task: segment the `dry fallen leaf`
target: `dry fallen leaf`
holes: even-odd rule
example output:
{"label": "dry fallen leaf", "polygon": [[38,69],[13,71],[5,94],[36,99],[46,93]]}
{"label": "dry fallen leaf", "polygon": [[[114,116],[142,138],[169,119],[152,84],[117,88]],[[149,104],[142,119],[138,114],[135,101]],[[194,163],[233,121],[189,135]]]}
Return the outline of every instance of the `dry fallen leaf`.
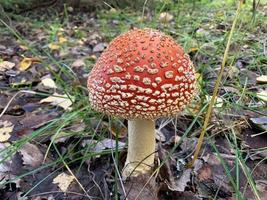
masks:
{"label": "dry fallen leaf", "polygon": [[58,185],[59,188],[64,192],[66,192],[69,186],[72,182],[74,179],[75,178],[71,175],[69,175],[63,172],[53,179],[53,183]]}
{"label": "dry fallen leaf", "polygon": [[262,200],[265,199],[267,199],[267,181],[265,180],[258,180],[254,181],[256,182],[256,187],[260,193],[260,196]]}
{"label": "dry fallen leaf", "polygon": [[158,200],[159,198],[157,197],[158,191],[158,184],[157,184],[155,176],[150,177],[148,174],[142,174],[136,177],[130,177],[128,181],[123,182],[123,184],[121,188],[120,186],[121,199],[127,199],[131,200],[135,199],[142,200]]}
{"label": "dry fallen leaf", "polygon": [[28,165],[33,167],[37,167],[41,165],[44,158],[43,154],[42,153],[36,145],[29,143],[25,143],[22,148],[18,150],[21,153],[23,162],[24,165]]}
{"label": "dry fallen leaf", "polygon": [[[116,147],[116,141],[112,139],[105,139],[101,141],[91,140],[93,139],[87,139],[89,140],[85,140],[82,142],[82,146],[84,147],[88,145],[90,147],[90,151],[92,152],[96,152],[97,153],[101,152],[105,149],[115,149]],[[118,149],[123,149],[125,147],[125,143],[123,142],[118,141]],[[99,156],[96,157],[100,157],[100,154]]]}
{"label": "dry fallen leaf", "polygon": [[194,48],[190,48],[188,52],[189,53],[193,53],[198,51],[200,49],[196,47],[192,47]]}
{"label": "dry fallen leaf", "polygon": [[93,53],[101,52],[105,50],[104,49],[109,45],[106,43],[100,43],[96,44],[93,48]]}
{"label": "dry fallen leaf", "polygon": [[162,12],[159,17],[159,21],[163,23],[167,23],[171,21],[173,19],[173,15],[167,12]]}
{"label": "dry fallen leaf", "polygon": [[267,83],[267,75],[263,75],[256,78],[256,79],[258,83]]}
{"label": "dry fallen leaf", "polygon": [[67,39],[64,37],[62,32],[58,32],[57,35],[59,44],[63,44],[63,43],[67,42]]}
{"label": "dry fallen leaf", "polygon": [[64,37],[62,36],[58,38],[59,43],[61,44],[67,42],[67,39]]}
{"label": "dry fallen leaf", "polygon": [[[15,183],[16,187],[19,188],[20,188],[20,179],[15,175],[11,172],[15,172],[14,160],[13,157],[15,156],[8,156],[8,158],[6,152],[5,154],[5,149],[6,149],[11,145],[7,142],[3,143],[0,142],[0,152],[1,150],[0,159],[0,189],[1,191],[5,189],[3,188],[6,188],[6,183],[11,180],[14,180],[11,182]],[[1,196],[2,198],[2,195]]]}
{"label": "dry fallen leaf", "polygon": [[19,45],[20,48],[25,51],[29,49],[27,46],[23,45]]}
{"label": "dry fallen leaf", "polygon": [[78,59],[74,61],[71,66],[74,67],[78,67],[76,68],[81,67],[85,66],[85,63],[83,59]]}
{"label": "dry fallen leaf", "polygon": [[8,140],[11,136],[10,134],[12,133],[14,126],[11,122],[7,121],[4,121],[0,120],[0,142],[4,142]]}
{"label": "dry fallen leaf", "polygon": [[[8,174],[5,172],[8,172],[12,170],[10,167],[11,165],[11,161],[12,163],[11,159],[8,159],[4,160],[5,155],[4,154],[3,152],[0,156],[0,160],[3,162],[0,162],[0,179],[1,181],[1,176],[3,172],[5,176],[6,175]],[[8,143],[0,143],[0,151],[2,152],[9,146],[11,145]]]}
{"label": "dry fallen leaf", "polygon": [[181,176],[177,179],[178,178],[171,179],[171,183],[167,183],[169,189],[173,191],[177,191],[181,192],[185,191],[186,186],[187,186],[190,181],[191,173],[192,169],[186,169]]}
{"label": "dry fallen leaf", "polygon": [[198,179],[201,181],[208,180],[208,179],[212,179],[212,171],[211,166],[207,165],[206,165],[202,167],[197,174]]}
{"label": "dry fallen leaf", "polygon": [[14,67],[15,65],[16,64],[8,61],[4,61],[2,63],[0,60],[0,71],[3,71],[8,70]]}
{"label": "dry fallen leaf", "polygon": [[34,63],[39,63],[40,61],[40,59],[36,58],[23,58],[23,59],[19,64],[19,68],[21,71],[25,71],[26,70]]}
{"label": "dry fallen leaf", "polygon": [[51,103],[53,105],[62,107],[65,110],[71,110],[71,106],[73,101],[74,101],[74,97],[71,97],[66,94],[62,95],[55,92],[54,94],[46,98],[41,100],[40,103]]}
{"label": "dry fallen leaf", "polygon": [[[223,106],[223,102],[224,103],[222,98],[218,97],[217,97],[213,107],[217,108],[221,108]],[[207,95],[205,96],[207,101],[210,102],[212,98],[212,96]]]}
{"label": "dry fallen leaf", "polygon": [[108,11],[111,13],[116,13],[118,11],[114,8],[112,8]]}
{"label": "dry fallen leaf", "polygon": [[110,124],[107,122],[102,122],[102,123],[106,129],[107,127],[108,129],[112,134],[113,135],[116,137],[121,138],[125,138],[127,135],[127,128],[123,123],[122,121],[118,120],[116,121],[112,121],[112,123]]}
{"label": "dry fallen leaf", "polygon": [[265,90],[262,91],[257,93],[257,97],[262,100],[266,102],[267,102],[267,91]]}
{"label": "dry fallen leaf", "polygon": [[97,59],[96,55],[92,54],[94,55],[89,56],[88,59],[92,61],[98,60]]}
{"label": "dry fallen leaf", "polygon": [[54,43],[49,43],[48,46],[51,50],[56,50],[60,49],[60,46],[58,44]]}
{"label": "dry fallen leaf", "polygon": [[251,118],[250,117],[251,122],[256,126],[264,131],[267,131],[267,117],[265,116],[261,116],[263,117]]}
{"label": "dry fallen leaf", "polygon": [[62,131],[57,134],[52,136],[51,139],[54,143],[59,143],[64,142],[72,136],[72,133],[68,133],[66,132]]}
{"label": "dry fallen leaf", "polygon": [[57,88],[57,87],[53,79],[49,77],[43,77],[41,81],[41,83],[42,83],[44,87],[51,88]]}

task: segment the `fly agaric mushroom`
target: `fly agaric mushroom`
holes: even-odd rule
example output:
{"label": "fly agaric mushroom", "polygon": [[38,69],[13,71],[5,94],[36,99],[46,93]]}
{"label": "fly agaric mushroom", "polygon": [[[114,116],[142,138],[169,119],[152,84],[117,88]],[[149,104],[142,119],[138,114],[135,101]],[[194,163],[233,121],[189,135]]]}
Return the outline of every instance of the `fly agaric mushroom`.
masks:
{"label": "fly agaric mushroom", "polygon": [[184,53],[183,49],[170,37],[159,31],[152,29],[134,29],[116,37],[98,59],[88,78],[89,101],[95,110],[106,113],[108,115],[128,119],[128,152],[123,174],[125,176],[137,176],[141,174],[146,173],[152,168],[154,163],[155,141],[155,119],[162,117],[172,116],[183,110],[193,96],[195,88],[195,79],[194,68],[188,55]]}

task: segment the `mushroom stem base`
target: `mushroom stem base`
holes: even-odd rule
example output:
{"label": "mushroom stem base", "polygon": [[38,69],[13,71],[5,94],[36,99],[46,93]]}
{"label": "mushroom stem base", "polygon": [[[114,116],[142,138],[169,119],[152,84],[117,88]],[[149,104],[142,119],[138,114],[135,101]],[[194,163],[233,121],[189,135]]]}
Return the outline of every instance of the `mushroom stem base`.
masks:
{"label": "mushroom stem base", "polygon": [[137,176],[146,173],[152,169],[154,164],[155,141],[155,122],[151,120],[146,120],[138,119],[136,120],[128,120],[128,152],[126,161],[123,172],[123,177],[133,176]]}

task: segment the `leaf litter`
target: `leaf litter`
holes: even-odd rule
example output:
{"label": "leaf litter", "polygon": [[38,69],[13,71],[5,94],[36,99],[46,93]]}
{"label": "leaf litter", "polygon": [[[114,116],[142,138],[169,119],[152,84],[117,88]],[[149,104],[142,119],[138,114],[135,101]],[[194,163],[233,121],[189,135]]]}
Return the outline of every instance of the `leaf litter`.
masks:
{"label": "leaf litter", "polygon": [[[199,98],[191,108],[173,120],[166,123],[162,120],[157,120],[157,162],[165,162],[155,177],[143,177],[139,179],[124,182],[120,191],[121,198],[124,199],[124,192],[130,192],[128,197],[132,199],[139,195],[141,199],[203,199],[212,197],[219,199],[233,199],[235,195],[233,189],[217,155],[207,140],[202,150],[202,154],[193,169],[187,169],[186,166],[194,149],[197,136],[200,130],[199,125],[194,125],[188,137],[179,145],[170,158],[164,161],[170,150],[179,142],[197,113],[209,101],[221,60],[220,56],[222,48],[217,46],[220,41],[215,39],[224,35],[230,27],[230,23],[225,20],[221,22],[226,13],[218,11],[209,13],[209,17],[197,22],[196,26],[186,26],[181,29],[182,23],[176,23],[182,10],[175,12],[167,9],[162,11],[156,20],[160,27],[174,35],[182,33],[176,40],[184,40],[183,34],[190,36],[182,44],[188,44],[188,51],[196,64],[199,76],[199,89],[202,90],[204,84],[206,91],[199,92]],[[119,137],[118,147],[123,156],[126,145],[127,126],[122,122],[115,121],[111,123],[105,118],[100,123],[96,116],[91,117],[89,113],[84,120],[80,120],[78,116],[71,124],[65,126],[59,133],[55,134],[56,129],[48,128],[43,134],[24,144],[4,161],[0,163],[0,196],[6,199],[8,195],[22,197],[26,191],[32,190],[29,194],[29,198],[35,199],[42,198],[51,199],[55,198],[80,199],[86,198],[79,186],[68,173],[61,162],[49,167],[49,163],[59,159],[58,153],[53,147],[49,152],[47,162],[42,164],[44,153],[52,140],[60,153],[67,157],[71,169],[82,185],[90,191],[90,195],[104,199],[114,199],[115,167],[111,154],[101,154],[105,152],[114,152],[116,147],[116,137]],[[242,50],[241,54],[229,64],[229,68],[224,73],[224,78],[211,121],[209,135],[215,142],[221,155],[227,164],[234,169],[234,151],[229,145],[224,136],[233,125],[242,123],[237,134],[241,149],[247,157],[247,162],[251,170],[255,169],[253,174],[257,188],[262,198],[266,199],[266,174],[262,173],[266,168],[266,163],[260,161],[266,157],[266,112],[263,108],[266,103],[263,93],[266,89],[266,61],[253,59],[255,51],[253,44],[260,42],[262,33],[267,30],[260,24],[256,34],[248,34],[245,40],[249,42],[243,46],[236,44],[231,46],[231,52]],[[5,156],[3,149],[8,150],[19,140],[30,136],[56,119],[76,109],[80,99],[70,93],[63,93],[60,84],[55,81],[54,73],[62,75],[62,69],[50,63],[52,71],[48,70],[42,63],[52,61],[45,55],[41,56],[42,62],[29,52],[29,48],[10,36],[5,35],[0,43],[0,86],[7,89],[0,92],[0,112],[15,93],[11,89],[21,89],[29,88],[34,91],[44,92],[43,95],[26,95],[14,99],[0,120],[0,155],[1,161]],[[87,75],[98,56],[106,47],[110,38],[123,31],[119,28],[128,29],[133,25],[128,25],[129,21],[112,16],[114,12],[103,12],[86,15],[82,12],[78,11],[77,15],[68,13],[69,17],[68,26],[63,29],[59,28],[55,34],[52,29],[36,28],[24,23],[24,27],[17,25],[18,31],[25,35],[25,39],[38,50],[46,49],[58,60],[64,60],[63,66],[68,65],[79,77],[78,87],[86,87]],[[254,197],[243,173],[240,173],[240,189],[244,194],[246,199],[253,199]],[[79,155],[86,156],[85,164],[79,165],[83,161],[70,162]],[[144,13],[143,22],[150,22],[153,13]],[[74,85],[69,77],[65,76],[63,80],[70,86]],[[244,109],[232,106],[229,102],[242,105]],[[40,18],[39,11],[33,12],[31,16]],[[62,193],[43,195],[59,189]],[[17,178],[26,171],[31,173],[19,179]],[[258,70],[249,67],[256,64],[262,68]],[[261,114],[246,110],[245,109],[258,109]],[[150,180],[144,189],[144,193],[138,194],[148,180]],[[16,186],[10,187],[6,182],[11,180]],[[192,17],[187,10],[184,18]],[[115,13],[119,15],[125,15],[116,9]],[[79,14],[85,18],[81,24]],[[247,97],[246,92],[251,92],[251,98]],[[103,26],[103,15],[107,23]],[[108,28],[108,34],[104,32],[103,28]],[[50,22],[49,15],[43,15]],[[95,157],[90,157],[92,153],[97,153]],[[141,20],[136,16],[137,24]],[[118,160],[123,162],[123,157]],[[63,17],[61,12],[58,16]]]}

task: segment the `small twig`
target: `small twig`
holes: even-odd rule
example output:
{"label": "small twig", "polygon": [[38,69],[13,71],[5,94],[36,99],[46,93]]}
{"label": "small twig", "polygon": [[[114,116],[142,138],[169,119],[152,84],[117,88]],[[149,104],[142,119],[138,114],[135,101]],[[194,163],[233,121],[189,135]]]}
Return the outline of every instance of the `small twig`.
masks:
{"label": "small twig", "polygon": [[222,63],[219,74],[218,75],[213,92],[213,93],[205,118],[202,130],[199,138],[198,143],[196,147],[196,150],[194,154],[193,160],[189,163],[188,167],[192,167],[197,159],[203,142],[205,133],[208,126],[211,115],[213,108],[213,104],[214,106],[215,102],[218,92],[224,70],[226,63],[229,50],[233,34],[240,12],[241,8],[243,4],[243,0],[240,0],[236,12],[235,16],[229,35],[226,48],[224,54]]}

